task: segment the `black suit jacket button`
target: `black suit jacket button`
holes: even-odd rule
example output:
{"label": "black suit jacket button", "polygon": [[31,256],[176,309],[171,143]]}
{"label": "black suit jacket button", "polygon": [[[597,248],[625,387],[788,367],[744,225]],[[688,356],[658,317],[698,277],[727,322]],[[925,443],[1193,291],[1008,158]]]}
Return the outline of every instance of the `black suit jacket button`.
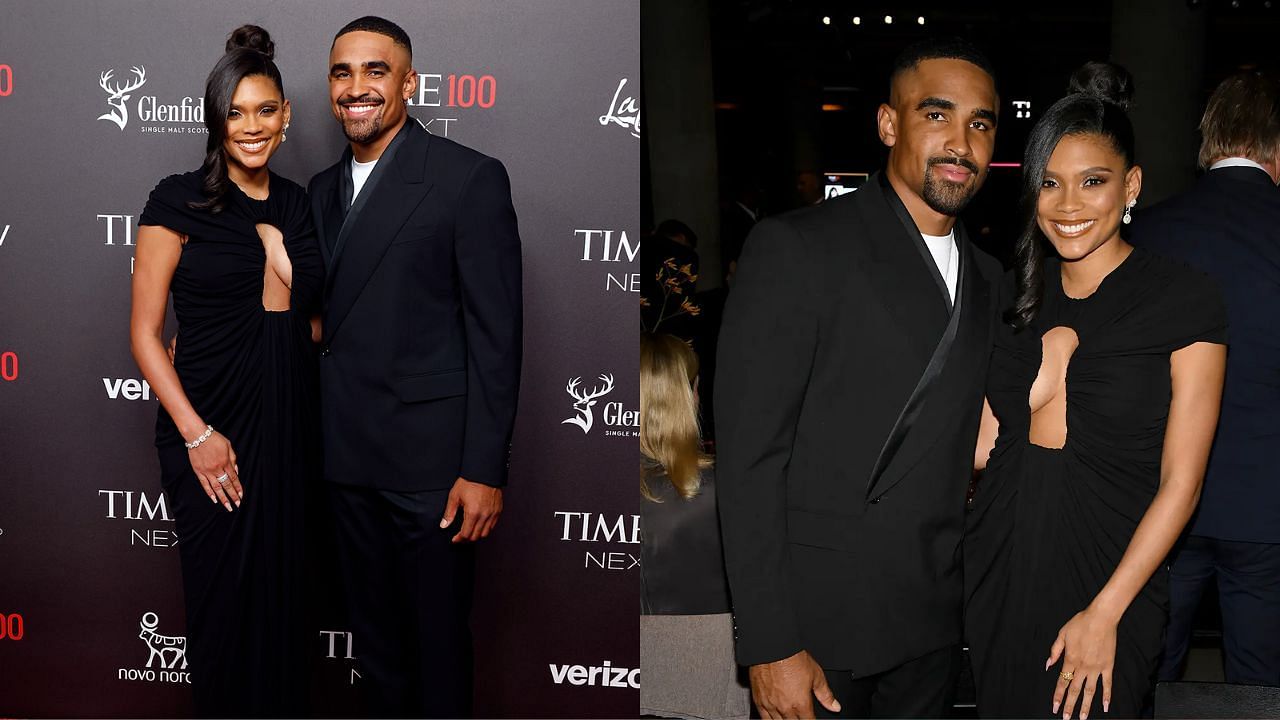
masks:
{"label": "black suit jacket button", "polygon": [[326,357],[330,355],[331,351],[330,347],[326,345],[321,349],[319,353],[321,357]]}
{"label": "black suit jacket button", "polygon": [[883,496],[880,496],[873,498],[868,502],[871,504],[876,504],[880,503],[883,498]]}

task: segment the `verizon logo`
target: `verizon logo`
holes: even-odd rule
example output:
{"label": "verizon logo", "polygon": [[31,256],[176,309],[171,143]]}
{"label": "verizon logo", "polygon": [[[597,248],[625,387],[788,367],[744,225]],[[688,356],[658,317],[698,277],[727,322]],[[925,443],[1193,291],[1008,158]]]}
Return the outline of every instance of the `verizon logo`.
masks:
{"label": "verizon logo", "polygon": [[604,661],[602,666],[563,665],[551,664],[549,666],[553,682],[558,685],[566,683],[577,686],[593,686],[617,688],[639,688],[639,668],[631,669],[612,666],[610,661]]}
{"label": "verizon logo", "polygon": [[108,398],[113,400],[122,398],[128,400],[148,400],[152,398],[150,385],[144,380],[129,378],[102,378]]}

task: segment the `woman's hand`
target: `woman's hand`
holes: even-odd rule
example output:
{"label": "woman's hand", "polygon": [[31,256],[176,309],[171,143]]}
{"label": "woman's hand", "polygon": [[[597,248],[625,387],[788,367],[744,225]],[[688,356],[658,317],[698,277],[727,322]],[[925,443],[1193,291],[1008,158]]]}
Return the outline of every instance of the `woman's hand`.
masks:
{"label": "woman's hand", "polygon": [[1057,713],[1065,697],[1064,720],[1069,720],[1076,705],[1080,699],[1080,720],[1087,720],[1092,701],[1100,683],[1102,687],[1102,701],[1104,712],[1109,712],[1117,637],[1118,620],[1114,620],[1097,609],[1091,607],[1078,613],[1060,629],[1046,664],[1046,670],[1062,659],[1062,664],[1053,698],[1052,712]]}
{"label": "woman's hand", "polygon": [[[226,437],[215,431],[208,439],[195,448],[188,451],[192,467],[204,490],[213,502],[221,502],[228,512],[233,511],[232,502],[239,508],[243,496],[243,492],[239,479],[235,453]],[[222,482],[217,479],[226,475]]]}

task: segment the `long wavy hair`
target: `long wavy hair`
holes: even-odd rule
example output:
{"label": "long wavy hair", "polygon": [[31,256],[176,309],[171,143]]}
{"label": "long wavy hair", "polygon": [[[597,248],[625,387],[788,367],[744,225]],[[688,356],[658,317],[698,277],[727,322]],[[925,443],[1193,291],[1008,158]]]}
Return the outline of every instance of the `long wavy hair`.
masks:
{"label": "long wavy hair", "polygon": [[1022,183],[1018,208],[1023,227],[1016,241],[1014,270],[1017,283],[1017,293],[1013,307],[1006,310],[1004,321],[1020,330],[1033,323],[1042,302],[1044,289],[1043,263],[1047,241],[1037,222],[1039,197],[1048,161],[1062,138],[1069,136],[1090,135],[1106,140],[1124,160],[1126,171],[1134,166],[1136,158],[1133,126],[1126,111],[1132,96],[1132,81],[1129,73],[1120,66],[1108,63],[1092,62],[1080,68],[1072,77],[1069,94],[1052,105],[1036,123],[1029,136],[1024,156]]}
{"label": "long wavy hair", "polygon": [[680,497],[688,499],[697,495],[701,485],[700,470],[711,465],[710,458],[702,453],[698,414],[698,400],[693,385],[698,373],[698,361],[694,352],[685,342],[671,335],[642,333],[640,347],[640,445],[642,456],[641,491],[645,499],[657,501],[647,482],[664,472]]}
{"label": "long wavy hair", "polygon": [[205,200],[189,202],[190,208],[206,210],[216,214],[222,210],[231,181],[228,176],[226,152],[223,146],[227,135],[227,121],[235,91],[245,77],[264,76],[272,80],[284,95],[282,77],[273,59],[275,46],[267,31],[255,25],[244,25],[233,31],[227,41],[224,56],[217,62],[207,78],[205,92],[205,123],[208,133],[205,158],[202,168],[203,175],[202,190]]}

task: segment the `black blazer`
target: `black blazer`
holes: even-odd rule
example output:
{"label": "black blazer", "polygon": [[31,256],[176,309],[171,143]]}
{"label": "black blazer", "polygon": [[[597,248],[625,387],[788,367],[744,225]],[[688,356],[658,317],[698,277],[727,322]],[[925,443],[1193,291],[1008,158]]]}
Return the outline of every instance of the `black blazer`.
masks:
{"label": "black blazer", "polygon": [[1220,417],[1197,514],[1190,526],[1190,533],[1234,541],[1280,543],[1280,486],[1274,466],[1275,449],[1280,443],[1280,307],[1280,192],[1265,171],[1248,167],[1232,167],[1209,171],[1188,191],[1134,216],[1133,243],[1181,260],[1218,280],[1227,304],[1230,344]]}
{"label": "black blazer", "polygon": [[500,162],[429,132],[411,119],[393,140],[351,208],[350,148],[338,163],[313,177],[308,189],[328,275],[325,284],[321,354],[322,413],[326,480],[404,492],[449,488],[458,477],[494,486],[504,486],[520,376],[522,330],[521,251],[507,173]]}
{"label": "black blazer", "polygon": [[883,177],[871,179],[855,193],[759,223],[746,243],[720,335],[716,398],[720,514],[737,634],[737,659],[743,666],[782,659],[804,648],[825,668],[865,675],[884,670],[961,640],[962,587],[960,546],[995,315],[993,304],[1000,265],[973,247],[956,224],[961,263],[954,313],[942,279],[909,215]]}

